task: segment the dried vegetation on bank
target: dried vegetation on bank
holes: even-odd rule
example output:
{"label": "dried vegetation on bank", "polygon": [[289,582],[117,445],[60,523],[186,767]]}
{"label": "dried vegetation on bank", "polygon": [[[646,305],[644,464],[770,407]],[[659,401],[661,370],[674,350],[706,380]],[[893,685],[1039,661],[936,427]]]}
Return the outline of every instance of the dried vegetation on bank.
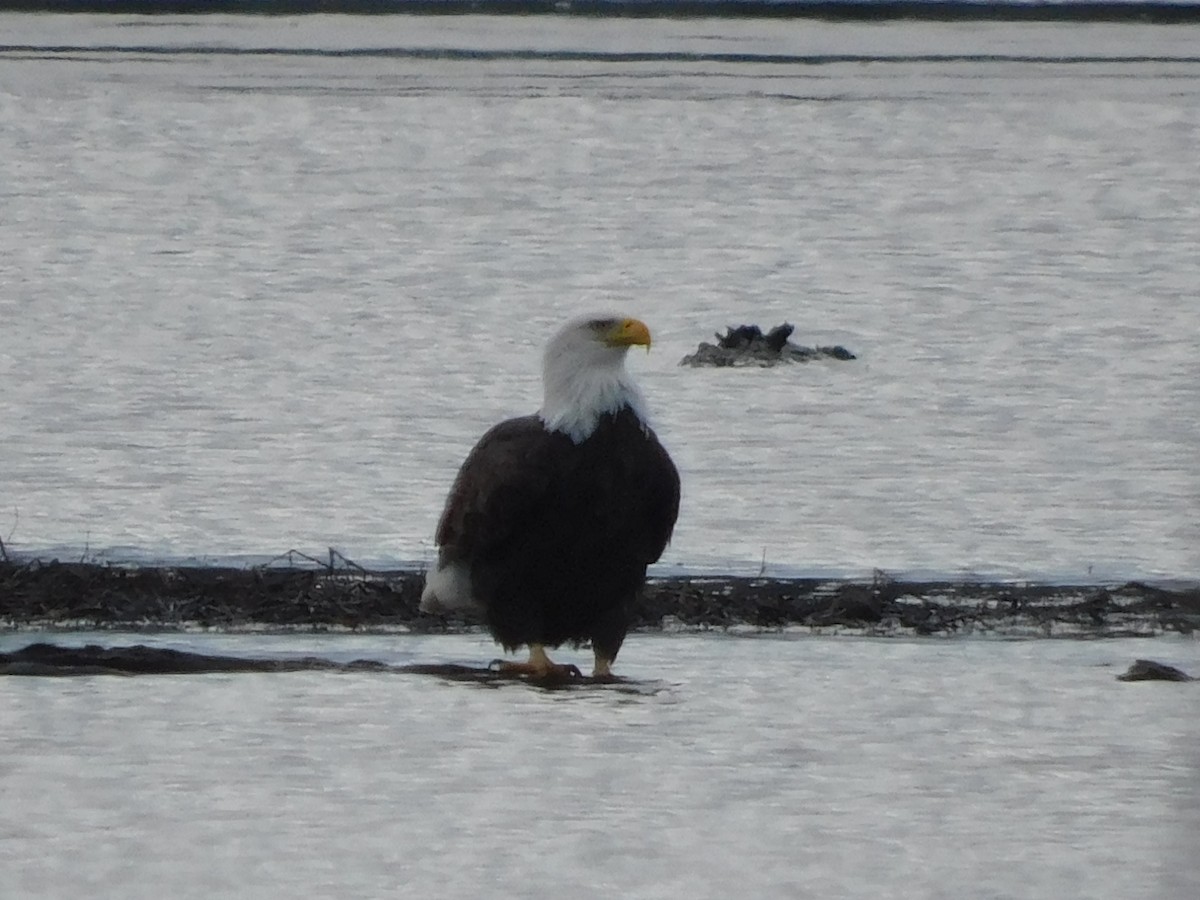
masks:
{"label": "dried vegetation on bank", "polygon": [[[886,635],[979,633],[1108,636],[1170,632],[1191,633],[1200,626],[1200,587],[1176,591],[1136,582],[1108,587],[1033,584],[894,581],[879,573],[873,581],[682,576],[650,579],[630,617],[634,630],[810,629]],[[424,632],[458,631],[475,627],[473,622],[424,615],[417,608],[425,574],[415,571],[369,571],[333,553],[326,565],[291,553],[275,564],[248,568],[195,566],[132,566],[37,560],[0,560],[0,626],[130,629],[212,628],[399,629]]]}

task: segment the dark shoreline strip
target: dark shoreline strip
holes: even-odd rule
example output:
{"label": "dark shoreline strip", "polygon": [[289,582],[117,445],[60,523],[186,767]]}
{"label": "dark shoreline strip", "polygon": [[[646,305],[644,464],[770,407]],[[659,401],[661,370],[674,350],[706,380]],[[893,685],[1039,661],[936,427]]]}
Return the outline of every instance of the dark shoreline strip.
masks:
{"label": "dark shoreline strip", "polygon": [[136,57],[212,56],[242,56],[391,59],[467,62],[522,61],[557,63],[593,62],[617,65],[648,63],[791,66],[808,66],[880,64],[901,65],[924,64],[1016,64],[1057,65],[1200,64],[1200,56],[1095,55],[963,54],[775,54],[663,52],[613,52],[586,50],[564,50],[378,47],[330,49],[326,48],[121,45],[0,45],[0,54],[50,59],[65,58],[84,59],[117,55]]}
{"label": "dark shoreline strip", "polygon": [[251,14],[258,15],[354,14],[359,15],[409,14],[414,15],[562,15],[591,17],[760,18],[811,18],[838,21],[882,21],[902,19],[936,21],[1115,22],[1167,24],[1200,21],[1200,6],[1192,3],[1135,2],[1032,2],[1028,3],[903,0],[888,2],[832,2],[825,0],[789,2],[740,2],[736,0],[629,0],[625,2],[610,0],[0,0],[0,11],[157,15]]}
{"label": "dark shoreline strip", "polygon": [[[956,582],[896,582],[881,574],[870,582],[803,578],[683,576],[650,579],[629,616],[633,630],[809,627],[819,629],[864,629],[878,634],[1027,633],[1067,626],[1071,633],[1096,636],[1173,632],[1192,633],[1200,627],[1200,587],[1172,590],[1136,582],[1111,586]],[[373,572],[354,566],[317,568],[279,567],[130,566],[0,559],[0,627],[170,630],[188,627],[381,630],[401,628],[423,633],[456,633],[477,628],[475,622],[424,615],[417,609],[425,575],[416,571]]]}

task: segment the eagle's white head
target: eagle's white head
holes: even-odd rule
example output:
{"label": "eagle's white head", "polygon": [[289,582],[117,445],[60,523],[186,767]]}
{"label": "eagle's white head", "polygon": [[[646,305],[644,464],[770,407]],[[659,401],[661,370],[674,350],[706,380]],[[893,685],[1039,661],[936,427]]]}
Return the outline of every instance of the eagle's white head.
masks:
{"label": "eagle's white head", "polygon": [[650,348],[651,338],[648,327],[640,320],[613,315],[591,315],[571,320],[551,338],[545,349],[543,364],[544,401],[538,414],[548,430],[564,432],[577,444],[592,434],[603,415],[617,412],[627,405],[644,424],[647,418],[642,394],[625,368],[625,359],[628,349],[636,344]]}

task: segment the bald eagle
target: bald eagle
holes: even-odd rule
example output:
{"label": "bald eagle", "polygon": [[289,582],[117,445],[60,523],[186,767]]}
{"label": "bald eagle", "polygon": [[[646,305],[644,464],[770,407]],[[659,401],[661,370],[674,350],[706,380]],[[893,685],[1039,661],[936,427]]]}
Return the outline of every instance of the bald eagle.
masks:
{"label": "bald eagle", "polygon": [[648,327],[639,320],[614,316],[592,316],[570,321],[547,342],[543,362],[544,403],[537,414],[506,420],[491,428],[472,449],[457,474],[435,533],[439,557],[422,593],[421,610],[438,613],[471,608],[481,613],[494,639],[509,652],[528,646],[528,663],[500,662],[501,672],[539,676],[579,674],[574,667],[552,664],[545,648],[590,642],[594,653],[594,677],[607,678],[627,631],[627,609],[643,584],[648,566],[658,560],[671,536],[678,513],[680,482],[676,467],[648,424],[643,397],[624,366],[629,347],[652,344]]}

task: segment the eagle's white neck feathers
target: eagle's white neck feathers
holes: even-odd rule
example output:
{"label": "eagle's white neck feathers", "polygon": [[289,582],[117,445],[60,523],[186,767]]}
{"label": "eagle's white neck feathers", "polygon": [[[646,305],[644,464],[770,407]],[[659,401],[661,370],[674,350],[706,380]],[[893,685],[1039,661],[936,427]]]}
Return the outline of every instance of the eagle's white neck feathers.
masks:
{"label": "eagle's white neck feathers", "polygon": [[628,346],[610,346],[600,339],[589,323],[597,317],[589,317],[566,324],[547,344],[543,361],[544,402],[538,414],[548,430],[564,432],[574,443],[580,443],[592,434],[604,415],[616,413],[627,405],[644,424],[647,420],[644,397],[624,367]]}

